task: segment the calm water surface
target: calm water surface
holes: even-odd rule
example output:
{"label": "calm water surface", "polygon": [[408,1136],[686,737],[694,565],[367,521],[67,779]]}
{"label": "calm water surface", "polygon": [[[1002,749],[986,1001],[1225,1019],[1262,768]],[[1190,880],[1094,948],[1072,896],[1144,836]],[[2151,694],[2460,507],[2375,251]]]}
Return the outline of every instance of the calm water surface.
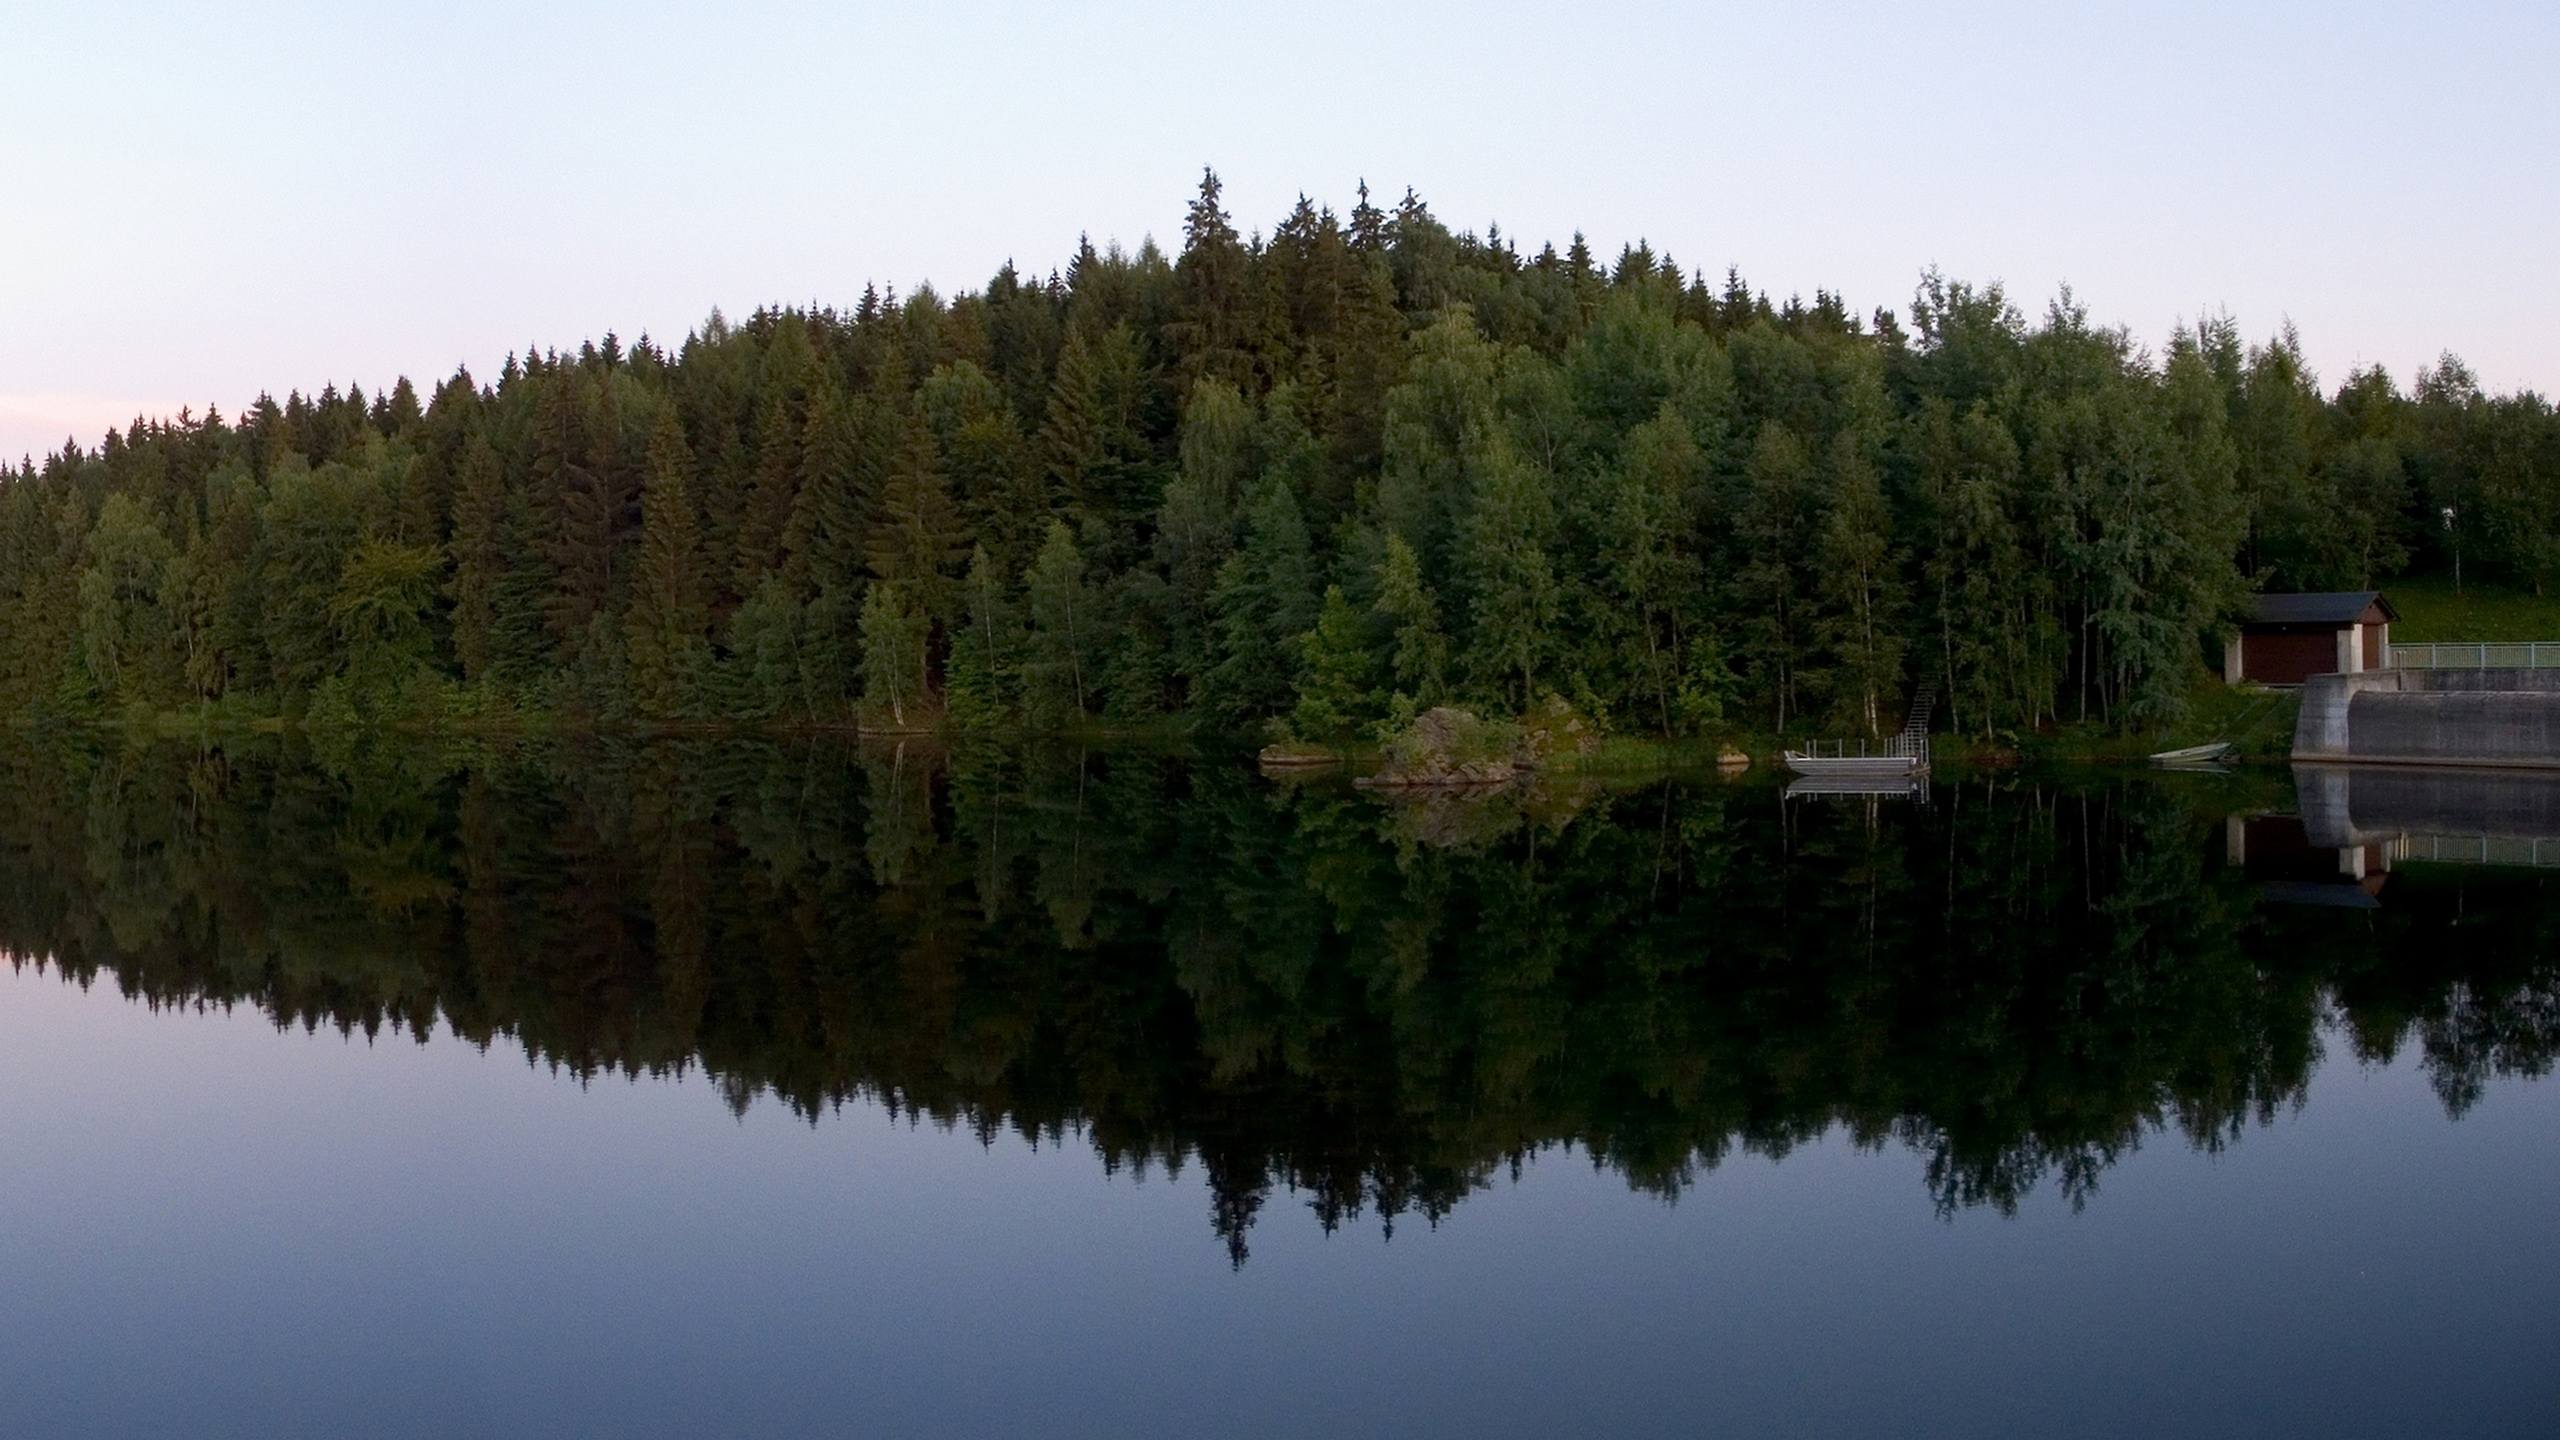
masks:
{"label": "calm water surface", "polygon": [[1772,783],[1701,783],[1398,807],[1328,784],[1275,787],[1231,763],[1057,753],[938,756],[738,745],[470,754],[0,751],[0,1277],[0,1435],[2090,1434],[2545,1435],[2560,1427],[2560,1189],[2560,883],[2532,869],[2444,862],[2442,840],[2334,847],[2284,781],[1971,781],[1910,801],[1784,800]]}

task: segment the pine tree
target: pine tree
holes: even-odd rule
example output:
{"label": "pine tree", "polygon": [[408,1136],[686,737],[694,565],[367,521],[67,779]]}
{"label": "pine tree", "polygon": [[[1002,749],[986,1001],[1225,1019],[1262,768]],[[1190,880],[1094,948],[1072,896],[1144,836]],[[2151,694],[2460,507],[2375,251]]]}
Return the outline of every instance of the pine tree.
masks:
{"label": "pine tree", "polygon": [[1029,560],[1052,513],[1047,486],[1032,459],[1004,391],[973,364],[963,360],[934,372],[920,392],[949,484],[970,535],[987,544],[1000,563],[1015,569]]}
{"label": "pine tree", "polygon": [[790,513],[780,538],[781,572],[805,590],[858,591],[864,574],[864,519],[868,505],[854,421],[831,387],[814,392],[801,431]]}
{"label": "pine tree", "polygon": [[87,543],[88,565],[78,581],[80,655],[101,695],[112,702],[147,702],[166,698],[175,692],[180,674],[171,642],[178,630],[161,592],[175,547],[134,496],[114,492],[106,497]]}
{"label": "pine tree", "polygon": [[1375,608],[1392,635],[1389,668],[1396,694],[1417,710],[1439,704],[1444,697],[1450,647],[1440,621],[1438,604],[1424,581],[1415,551],[1399,535],[1386,538]]}
{"label": "pine tree", "polygon": [[1549,551],[1556,519],[1546,476],[1517,455],[1500,436],[1478,437],[1468,467],[1477,482],[1473,504],[1461,527],[1459,569],[1468,586],[1466,668],[1477,688],[1506,700],[1514,709],[1524,708],[1536,698],[1539,672],[1555,647],[1560,594]]}
{"label": "pine tree", "polygon": [[1026,708],[1035,724],[1052,728],[1088,715],[1088,681],[1096,629],[1092,595],[1087,583],[1083,557],[1074,537],[1063,523],[1054,521],[1024,581],[1030,622],[1022,667]]}
{"label": "pine tree", "polygon": [[1091,498],[1088,481],[1104,462],[1102,375],[1083,326],[1070,325],[1050,384],[1037,446],[1038,462],[1045,480],[1048,503],[1054,512],[1069,507],[1080,516],[1089,512]]}
{"label": "pine tree", "polygon": [[596,618],[609,613],[614,595],[633,487],[618,452],[603,398],[574,375],[562,375],[545,386],[537,403],[533,467],[534,489],[543,518],[541,550],[552,573],[552,589],[543,606],[544,623],[564,664],[576,660]]}
{"label": "pine tree", "polygon": [[799,606],[779,575],[768,575],[730,617],[725,643],[729,659],[724,671],[724,709],[748,720],[769,720],[788,712],[798,699],[800,670],[799,647]]}
{"label": "pine tree", "polygon": [[1238,720],[1275,714],[1291,703],[1299,640],[1315,622],[1318,604],[1311,542],[1294,498],[1285,484],[1267,483],[1250,517],[1246,544],[1222,564],[1208,607],[1217,627],[1217,658],[1201,689],[1200,699],[1212,710]]}
{"label": "pine tree", "polygon": [[642,497],[643,527],[630,607],[625,618],[626,649],[636,701],[644,713],[667,717],[686,713],[708,665],[709,600],[703,546],[691,491],[692,456],[672,407],[661,409],[650,438]]}
{"label": "pine tree", "polygon": [[952,634],[946,684],[946,706],[951,722],[965,729],[988,729],[1010,713],[1019,661],[1016,622],[1001,570],[983,545],[974,550],[964,582],[964,621]]}
{"label": "pine tree", "polygon": [[1814,639],[1831,661],[1829,680],[1842,716],[1872,737],[1884,732],[1901,675],[1903,598],[1899,568],[1890,550],[1891,518],[1874,468],[1860,451],[1855,435],[1844,432],[1833,440],[1826,468],[1830,500],[1819,543]]}
{"label": "pine tree", "polygon": [[1743,647],[1751,668],[1774,704],[1776,728],[1782,732],[1795,712],[1800,648],[1805,639],[1803,609],[1807,580],[1803,558],[1812,526],[1814,474],[1799,438],[1781,422],[1768,421],[1762,427],[1748,461],[1736,532],[1745,559],[1735,578],[1735,596],[1742,614]]}
{"label": "pine tree", "polygon": [[344,466],[330,465],[315,471],[291,456],[271,478],[261,526],[263,537],[258,560],[262,635],[277,689],[289,696],[304,696],[340,668],[339,639],[329,616],[345,559],[361,535],[355,479]]}
{"label": "pine tree", "polygon": [[1634,629],[1641,652],[1626,644],[1642,694],[1650,697],[1665,734],[1675,728],[1671,699],[1683,666],[1683,644],[1696,623],[1684,604],[1704,583],[1693,528],[1706,464],[1687,427],[1667,401],[1658,416],[1630,432],[1597,525],[1605,567],[1606,610],[1618,621],[1607,630]]}
{"label": "pine tree", "polygon": [[477,683],[491,678],[498,665],[502,648],[498,604],[510,562],[507,528],[507,492],[499,458],[486,437],[474,435],[466,450],[457,485],[452,545],[453,642],[464,679]]}
{"label": "pine tree", "polygon": [[1195,689],[1204,687],[1215,663],[1213,596],[1235,542],[1236,517],[1244,476],[1250,468],[1251,415],[1233,388],[1221,381],[1203,380],[1194,384],[1181,432],[1181,470],[1166,491],[1156,524],[1155,557],[1165,576],[1172,666]]}
{"label": "pine tree", "polygon": [[908,722],[908,710],[920,700],[928,622],[901,582],[886,582],[870,586],[862,604],[860,624],[865,703],[875,710],[888,710],[893,723],[903,728]]}
{"label": "pine tree", "polygon": [[1345,736],[1376,718],[1383,708],[1378,686],[1378,655],[1370,617],[1349,603],[1339,585],[1327,587],[1312,628],[1297,638],[1298,676],[1289,726],[1299,736],[1316,740]]}
{"label": "pine tree", "polygon": [[344,658],[344,673],[351,693],[367,712],[376,712],[393,702],[403,688],[431,674],[435,660],[432,622],[442,558],[434,547],[365,540],[346,559],[328,612]]}
{"label": "pine tree", "polygon": [[1204,169],[1201,186],[1185,220],[1185,247],[1175,270],[1179,294],[1175,319],[1165,326],[1186,380],[1217,379],[1242,389],[1254,383],[1254,359],[1246,350],[1246,320],[1251,305],[1248,255],[1221,203],[1221,185],[1213,171]]}
{"label": "pine tree", "polygon": [[738,511],[731,586],[741,595],[752,594],[766,577],[780,573],[786,560],[785,544],[798,494],[806,434],[804,418],[796,416],[781,394],[768,393],[757,415],[753,432],[756,457],[751,487]]}
{"label": "pine tree", "polygon": [[928,424],[920,413],[910,406],[901,425],[869,536],[869,565],[876,579],[907,585],[910,600],[934,621],[949,616],[955,592],[952,573],[964,552],[962,521],[951,499]]}

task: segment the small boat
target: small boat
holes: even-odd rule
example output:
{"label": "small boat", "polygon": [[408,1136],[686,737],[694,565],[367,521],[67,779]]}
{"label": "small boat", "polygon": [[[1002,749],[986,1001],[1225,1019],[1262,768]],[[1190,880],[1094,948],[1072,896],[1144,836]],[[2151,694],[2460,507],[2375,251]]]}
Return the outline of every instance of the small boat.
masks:
{"label": "small boat", "polygon": [[2206,744],[2154,753],[2149,758],[2151,764],[2168,768],[2209,766],[2226,759],[2234,749],[2232,742],[2214,742]]}

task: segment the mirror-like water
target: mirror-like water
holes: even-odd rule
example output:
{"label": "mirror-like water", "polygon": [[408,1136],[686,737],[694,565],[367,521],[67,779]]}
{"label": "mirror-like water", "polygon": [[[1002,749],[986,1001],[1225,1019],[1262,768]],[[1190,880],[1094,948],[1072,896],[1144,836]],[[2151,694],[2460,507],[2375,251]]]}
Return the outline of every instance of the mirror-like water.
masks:
{"label": "mirror-like water", "polygon": [[327,768],[270,751],[0,749],[0,1208],[0,1432],[19,1434],[2121,1433],[2532,1434],[2559,1414],[2560,1090],[2540,1082],[2560,1044],[2560,879],[2448,832],[2479,804],[2435,805],[2416,840],[2284,781],[1973,780],[1909,801],[1786,800],[1765,780],[1390,805],[1329,782],[1277,786],[1232,763],[1065,751],[942,756],[713,744],[371,758]]}

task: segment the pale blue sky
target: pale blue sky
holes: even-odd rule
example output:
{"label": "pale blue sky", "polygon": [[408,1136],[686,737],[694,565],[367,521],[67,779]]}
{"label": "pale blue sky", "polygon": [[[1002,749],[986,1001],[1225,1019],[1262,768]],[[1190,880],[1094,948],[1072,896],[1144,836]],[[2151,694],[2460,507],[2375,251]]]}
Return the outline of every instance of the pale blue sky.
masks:
{"label": "pale blue sky", "polygon": [[2120,5],[2081,18],[2056,5],[1261,5],[984,5],[171,3],[4,0],[0,12],[0,455],[43,450],[132,414],[214,402],[231,414],[260,390],[494,371],[507,350],[617,332],[677,338],[716,304],[739,314],[766,300],[850,301],[867,281],[974,288],[1008,255],[1045,271],[1078,236],[1172,241],[1201,164],[1217,165],[1240,225],[1267,228],[1301,190],[1344,209],[1360,176],[1390,197],[1412,183],[1453,227],[1496,221],[1526,244],[1583,228],[1605,254],[1638,235],[1711,273],[1731,262],[1778,293],[1834,287],[1860,306],[1903,305],[1922,266],[2006,284],[2033,310],[2067,279],[2100,316],[2156,343],[2181,317],[2228,307],[2254,340],[2293,318],[2326,381],[2373,361],[2400,377],[2451,348],[2495,387],[2560,388],[2560,294],[2549,268],[2560,209],[2560,14],[2527,3]]}

